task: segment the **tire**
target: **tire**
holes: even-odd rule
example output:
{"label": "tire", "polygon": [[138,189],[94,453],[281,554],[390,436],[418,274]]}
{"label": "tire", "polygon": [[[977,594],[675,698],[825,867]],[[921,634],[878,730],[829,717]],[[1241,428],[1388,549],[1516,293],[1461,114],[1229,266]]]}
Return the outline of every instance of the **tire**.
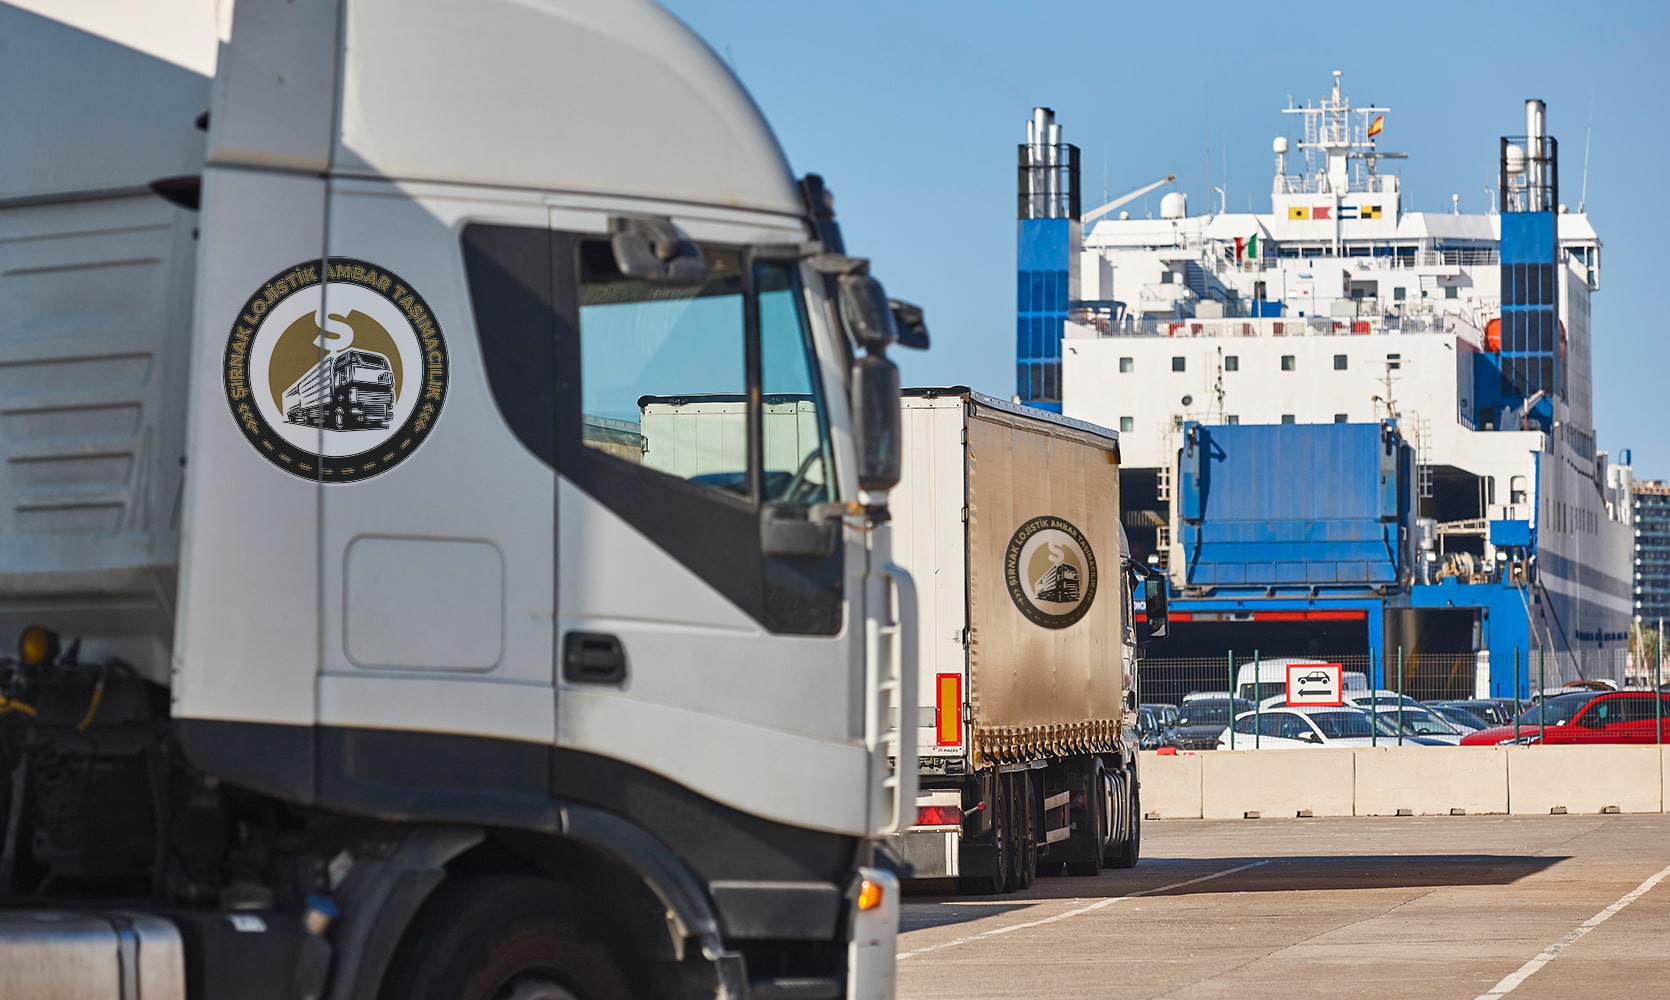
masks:
{"label": "tire", "polygon": [[1018,825],[1021,832],[1019,840],[1022,855],[1021,870],[1018,888],[1029,888],[1036,882],[1039,859],[1038,812],[1038,798],[1039,786],[1033,775],[1029,773],[1018,776],[1017,783],[1020,789],[1018,812],[1022,820]]}
{"label": "tire", "polygon": [[994,839],[996,875],[994,882],[994,893],[1005,894],[1014,891],[1014,849],[1012,811],[1008,787],[1010,783],[1002,774],[993,775],[992,812],[992,826]]}
{"label": "tire", "polygon": [[1068,861],[1065,866],[1068,875],[1081,877],[1098,875],[1101,871],[1104,847],[1107,839],[1107,804],[1105,800],[1105,779],[1099,759],[1087,776],[1084,818],[1086,827],[1083,832],[1084,840],[1078,846],[1083,853],[1079,859]]}
{"label": "tire", "polygon": [[1010,872],[1008,880],[1011,892],[1023,889],[1028,885],[1025,877],[1027,849],[1025,795],[1025,774],[1005,775],[1004,783],[1008,805],[1009,835],[1009,860]]}
{"label": "tire", "polygon": [[1136,866],[1140,858],[1141,824],[1140,793],[1134,781],[1128,779],[1127,784],[1130,789],[1128,793],[1129,813],[1128,834],[1122,842],[1111,846],[1104,860],[1107,867],[1119,869],[1130,869]]}
{"label": "tire", "polygon": [[425,904],[405,936],[390,966],[392,971],[381,992],[382,1000],[627,1000],[641,993],[632,987],[617,958],[589,928],[596,927],[596,918],[557,882],[522,876],[489,876],[444,882]]}

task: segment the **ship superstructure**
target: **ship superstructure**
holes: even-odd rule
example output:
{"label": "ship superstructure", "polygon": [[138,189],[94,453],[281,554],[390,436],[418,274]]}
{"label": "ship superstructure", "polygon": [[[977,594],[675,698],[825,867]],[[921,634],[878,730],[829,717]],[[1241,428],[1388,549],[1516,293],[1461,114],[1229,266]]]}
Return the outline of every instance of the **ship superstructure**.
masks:
{"label": "ship superstructure", "polygon": [[[1170,569],[1184,601],[1173,608],[1230,606],[1242,621],[1259,608],[1318,609],[1331,599],[1359,602],[1365,621],[1359,633],[1329,635],[1330,652],[1343,640],[1382,650],[1397,646],[1476,659],[1477,671],[1451,671],[1455,694],[1511,693],[1512,663],[1543,655],[1546,677],[1622,677],[1630,611],[1630,472],[1598,448],[1592,417],[1590,297],[1600,288],[1600,240],[1586,215],[1559,202],[1558,145],[1547,132],[1542,101],[1527,101],[1525,134],[1501,138],[1490,212],[1406,210],[1396,154],[1379,147],[1390,108],[1352,105],[1336,72],[1331,93],[1320,101],[1284,109],[1295,134],[1274,140],[1275,175],[1268,212],[1190,214],[1182,193],[1165,195],[1159,218],[1065,218],[1078,196],[1031,199],[1056,215],[1028,218],[1027,164],[1052,177],[1076,156],[1039,148],[1036,129],[1023,149],[1018,393],[1025,400],[1121,430],[1128,528],[1138,554]],[[1179,463],[1194,427],[1380,423],[1412,451],[1408,512],[1390,516],[1395,583],[1295,578],[1295,571],[1235,574],[1201,573]],[[1292,631],[1234,636],[1244,651],[1264,639],[1266,653],[1310,653],[1318,638]],[[1294,493],[1331,489],[1327,470],[1272,464]],[[1052,299],[1051,260],[1064,284],[1059,339],[1039,323]],[[1221,649],[1228,633],[1195,629],[1194,639],[1167,648],[1205,656]],[[1431,626],[1422,608],[1472,611],[1471,627]],[[1290,567],[1314,561],[1320,538],[1294,539]]]}

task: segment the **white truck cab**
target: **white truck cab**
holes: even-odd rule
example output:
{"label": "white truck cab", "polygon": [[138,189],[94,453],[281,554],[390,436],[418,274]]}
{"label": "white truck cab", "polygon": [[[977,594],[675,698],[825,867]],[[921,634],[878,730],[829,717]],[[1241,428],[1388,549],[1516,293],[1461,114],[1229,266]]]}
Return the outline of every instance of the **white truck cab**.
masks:
{"label": "white truck cab", "polygon": [[[910,822],[916,763],[900,693],[915,690],[912,588],[890,555],[885,498],[898,477],[898,379],[888,344],[926,345],[919,311],[893,301],[844,248],[820,179],[794,180],[772,132],[741,85],[697,37],[653,3],[482,0],[239,0],[215,55],[175,59],[88,25],[2,7],[5,169],[0,171],[0,628],[22,641],[0,670],[0,981],[29,984],[28,995],[164,998],[891,997],[898,882],[873,860],[876,841]],[[740,400],[732,426],[712,441],[647,435],[646,400],[718,395]],[[151,980],[122,974],[122,950],[143,949]],[[794,399],[795,420],[771,417],[771,399]]]}

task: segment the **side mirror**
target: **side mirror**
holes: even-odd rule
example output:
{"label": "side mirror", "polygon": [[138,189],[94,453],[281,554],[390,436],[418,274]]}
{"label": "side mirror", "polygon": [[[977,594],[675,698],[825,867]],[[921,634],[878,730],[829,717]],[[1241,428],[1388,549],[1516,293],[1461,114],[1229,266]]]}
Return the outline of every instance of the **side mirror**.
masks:
{"label": "side mirror", "polygon": [[1143,588],[1146,605],[1147,635],[1149,639],[1163,639],[1169,635],[1169,623],[1167,607],[1168,594],[1167,579],[1164,574],[1153,574],[1143,580]]}
{"label": "side mirror", "polygon": [[1307,732],[1303,738],[1306,741],[1315,744],[1322,744],[1322,739],[1316,732]]}
{"label": "side mirror", "polygon": [[881,354],[868,354],[854,361],[852,370],[851,399],[857,452],[857,475],[860,489],[867,491],[886,491],[898,484],[901,473],[900,407],[901,387],[899,369]]}
{"label": "side mirror", "polygon": [[838,280],[839,302],[843,321],[858,344],[868,351],[881,351],[897,339],[893,310],[879,281],[867,274],[854,271],[842,274]]}
{"label": "side mirror", "polygon": [[892,314],[898,342],[900,346],[917,350],[928,350],[930,341],[923,311],[919,306],[898,300],[890,300],[889,304]]}
{"label": "side mirror", "polygon": [[616,265],[622,276],[655,284],[678,286],[700,285],[707,280],[708,269],[700,248],[686,237],[670,219],[658,218],[618,217],[611,219],[611,245]]}

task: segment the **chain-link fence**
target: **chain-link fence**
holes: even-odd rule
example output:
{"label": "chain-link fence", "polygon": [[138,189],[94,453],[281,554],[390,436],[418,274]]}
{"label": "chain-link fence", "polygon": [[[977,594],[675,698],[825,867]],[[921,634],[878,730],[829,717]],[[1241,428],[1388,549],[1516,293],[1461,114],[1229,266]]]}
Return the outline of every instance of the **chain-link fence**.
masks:
{"label": "chain-link fence", "polygon": [[[1543,702],[1561,694],[1637,690],[1653,696],[1628,698],[1612,708],[1614,721],[1627,713],[1635,727],[1628,736],[1596,737],[1593,742],[1660,742],[1670,723],[1658,723],[1670,709],[1670,695],[1655,663],[1640,667],[1622,651],[1558,651],[1536,648],[1513,652],[1506,670],[1492,668],[1486,653],[1410,653],[1400,648],[1378,652],[1265,656],[1260,651],[1228,652],[1221,658],[1150,658],[1143,660],[1138,678],[1139,730],[1144,748],[1173,747],[1180,750],[1245,749],[1295,745],[1295,740],[1316,745],[1457,744],[1469,733],[1501,726],[1561,726],[1573,721],[1574,705],[1585,699],[1563,699],[1551,722]],[[1291,683],[1297,699],[1312,704],[1305,720],[1287,711]],[[1316,690],[1332,692],[1340,705],[1317,704]]]}

